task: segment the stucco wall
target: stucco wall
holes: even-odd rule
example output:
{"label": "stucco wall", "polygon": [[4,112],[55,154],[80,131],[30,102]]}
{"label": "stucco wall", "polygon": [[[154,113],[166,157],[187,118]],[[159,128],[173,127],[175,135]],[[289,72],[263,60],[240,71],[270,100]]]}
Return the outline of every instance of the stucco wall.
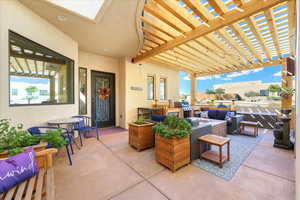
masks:
{"label": "stucco wall", "polygon": [[[159,99],[159,78],[167,78],[167,99],[175,99],[173,100],[179,99],[179,72],[156,64],[145,62],[138,64],[134,64],[130,62],[130,59],[125,59],[125,85],[126,89],[125,100],[125,112],[126,114],[124,123],[127,125],[127,123],[137,119],[137,107],[151,106],[154,102],[150,100],[147,100],[147,75],[154,75],[155,79],[155,98]],[[142,88],[142,91],[136,90],[132,90],[131,87],[137,87]]]}
{"label": "stucco wall", "polygon": [[[9,72],[8,43],[8,30],[11,30],[53,50],[61,54],[74,60],[75,62],[75,77],[79,76],[77,68],[78,64],[78,46],[76,42],[49,23],[24,6],[16,0],[1,0],[0,3],[0,64],[0,78],[1,82],[0,87],[0,104],[1,118],[11,118],[13,121],[23,123],[27,127],[32,125],[43,124],[48,120],[71,116],[78,113],[78,100],[76,97],[75,100],[75,104],[67,105],[53,105],[49,106],[45,105],[41,106],[21,106],[9,107],[9,87],[8,76]],[[77,95],[77,90],[75,90],[75,98]],[[77,88],[77,82],[75,82],[75,88]]]}
{"label": "stucco wall", "polygon": [[94,54],[82,51],[79,51],[78,62],[79,60],[79,67],[83,67],[88,69],[87,72],[87,89],[88,87],[87,93],[88,97],[87,101],[88,115],[91,116],[91,70],[103,72],[115,73],[116,97],[116,125],[119,126],[119,102],[120,95],[119,82],[119,69],[120,71],[119,63],[120,65],[119,59]]}

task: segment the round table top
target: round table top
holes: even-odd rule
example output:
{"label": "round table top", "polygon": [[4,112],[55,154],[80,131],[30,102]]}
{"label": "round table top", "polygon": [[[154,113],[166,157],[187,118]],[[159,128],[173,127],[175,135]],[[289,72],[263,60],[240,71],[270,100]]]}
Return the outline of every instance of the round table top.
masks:
{"label": "round table top", "polygon": [[62,119],[52,120],[48,121],[48,124],[56,124],[54,125],[61,124],[75,124],[81,121],[83,119],[77,118],[66,118]]}

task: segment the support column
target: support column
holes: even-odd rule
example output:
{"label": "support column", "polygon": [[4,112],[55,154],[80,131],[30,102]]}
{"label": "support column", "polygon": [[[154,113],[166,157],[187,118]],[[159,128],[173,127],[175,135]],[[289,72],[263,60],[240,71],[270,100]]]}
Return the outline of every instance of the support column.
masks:
{"label": "support column", "polygon": [[[285,57],[282,62],[282,88],[293,88],[293,83],[292,76],[288,76],[287,67],[287,60]],[[288,97],[282,97],[281,100],[281,108],[284,109],[292,109],[292,96]]]}
{"label": "support column", "polygon": [[197,92],[196,87],[196,74],[191,74],[190,77],[191,83],[190,81],[191,87],[191,105],[194,106],[196,102],[196,90]]}

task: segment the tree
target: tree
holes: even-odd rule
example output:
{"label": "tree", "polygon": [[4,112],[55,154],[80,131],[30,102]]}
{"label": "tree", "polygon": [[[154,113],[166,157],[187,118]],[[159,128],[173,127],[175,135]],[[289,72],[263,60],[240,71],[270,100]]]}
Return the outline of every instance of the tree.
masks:
{"label": "tree", "polygon": [[38,88],[35,86],[30,86],[25,89],[27,93],[26,99],[28,100],[28,104],[30,104],[30,102],[33,98],[34,100],[34,93],[38,92]]}
{"label": "tree", "polygon": [[206,89],[205,93],[208,94],[216,94],[216,92],[212,89]]}
{"label": "tree", "polygon": [[279,85],[275,84],[271,84],[268,89],[270,91],[268,92],[274,93],[278,93],[282,91],[282,89]]}
{"label": "tree", "polygon": [[221,88],[217,88],[216,90],[215,88],[215,94],[225,94],[225,89]]}
{"label": "tree", "polygon": [[244,94],[245,96],[250,98],[253,97],[259,96],[259,93],[254,91],[250,91],[248,92],[247,92]]}

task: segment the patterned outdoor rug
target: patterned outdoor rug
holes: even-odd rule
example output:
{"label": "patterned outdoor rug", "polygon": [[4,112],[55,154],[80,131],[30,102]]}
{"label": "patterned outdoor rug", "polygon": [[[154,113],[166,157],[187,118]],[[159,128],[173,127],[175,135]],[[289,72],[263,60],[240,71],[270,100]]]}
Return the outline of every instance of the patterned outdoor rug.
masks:
{"label": "patterned outdoor rug", "polygon": [[[205,170],[217,176],[229,181],[233,178],[236,172],[242,164],[247,158],[256,146],[261,140],[263,138],[264,134],[259,134],[259,136],[258,137],[254,137],[238,135],[228,135],[231,139],[231,147],[230,151],[231,151],[230,161],[226,161],[222,169],[221,168],[220,169],[218,164],[208,161],[204,159],[198,159],[192,162],[193,165]],[[227,145],[223,146],[223,152],[226,156],[227,150]],[[212,150],[217,151],[218,151],[218,147],[212,145]]]}

